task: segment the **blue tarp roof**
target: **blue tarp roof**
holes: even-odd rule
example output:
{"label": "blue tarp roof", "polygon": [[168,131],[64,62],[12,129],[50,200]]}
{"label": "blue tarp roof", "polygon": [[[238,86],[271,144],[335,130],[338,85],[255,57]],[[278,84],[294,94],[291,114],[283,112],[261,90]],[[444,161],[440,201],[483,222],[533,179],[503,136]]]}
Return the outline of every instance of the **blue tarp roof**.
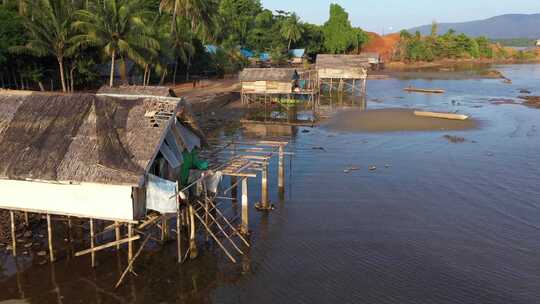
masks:
{"label": "blue tarp roof", "polygon": [[212,54],[216,54],[218,49],[219,48],[215,45],[209,44],[210,45],[205,45],[205,48],[208,53]]}
{"label": "blue tarp roof", "polygon": [[293,49],[289,51],[289,52],[292,57],[299,58],[303,57],[305,54],[305,49]]}
{"label": "blue tarp roof", "polygon": [[270,59],[270,55],[266,52],[264,52],[260,54],[260,60],[265,61],[269,61]]}
{"label": "blue tarp roof", "polygon": [[254,55],[252,51],[244,48],[241,48],[240,51],[241,55],[248,59],[253,57]]}

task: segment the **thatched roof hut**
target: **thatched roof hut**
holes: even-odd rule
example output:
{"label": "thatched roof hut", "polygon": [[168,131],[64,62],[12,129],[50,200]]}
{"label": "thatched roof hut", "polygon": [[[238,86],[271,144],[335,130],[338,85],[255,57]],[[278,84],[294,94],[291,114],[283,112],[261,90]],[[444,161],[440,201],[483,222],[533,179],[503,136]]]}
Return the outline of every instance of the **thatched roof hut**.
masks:
{"label": "thatched roof hut", "polygon": [[293,90],[293,83],[295,76],[297,73],[295,69],[285,68],[247,68],[242,71],[239,76],[242,86],[242,92],[245,93],[268,94],[290,94]]}
{"label": "thatched roof hut", "polygon": [[164,158],[169,168],[178,168],[181,157],[181,150],[201,145],[199,137],[182,120],[188,106],[183,100],[174,98],[122,98],[89,94],[61,95],[35,93],[31,94],[0,94],[0,208],[39,211],[47,213],[88,217],[132,220],[138,216],[145,205],[144,190],[147,175],[151,173],[157,159]]}
{"label": "thatched roof hut", "polygon": [[97,95],[121,95],[144,96],[169,97],[177,97],[175,93],[171,88],[163,86],[146,86],[128,85],[124,85],[112,87],[105,85],[98,90]]}
{"label": "thatched roof hut", "polygon": [[365,57],[361,55],[342,55],[318,54],[316,61],[316,66],[320,79],[327,79],[331,78],[338,79],[363,79],[367,77],[367,71],[370,66],[369,60]]}

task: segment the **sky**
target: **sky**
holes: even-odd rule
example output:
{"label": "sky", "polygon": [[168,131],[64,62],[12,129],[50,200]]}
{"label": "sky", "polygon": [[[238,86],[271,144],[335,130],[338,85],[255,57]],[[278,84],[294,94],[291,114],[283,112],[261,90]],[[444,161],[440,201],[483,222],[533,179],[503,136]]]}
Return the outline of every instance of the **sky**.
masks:
{"label": "sky", "polygon": [[321,24],[328,20],[329,3],[338,3],[348,11],[353,26],[359,26],[365,30],[381,33],[396,32],[402,29],[406,29],[421,25],[428,24],[435,20],[439,22],[459,22],[483,19],[499,15],[513,13],[540,13],[540,0],[341,0],[337,1],[321,0],[261,0],[265,8],[273,10],[279,9],[296,12],[304,21]]}

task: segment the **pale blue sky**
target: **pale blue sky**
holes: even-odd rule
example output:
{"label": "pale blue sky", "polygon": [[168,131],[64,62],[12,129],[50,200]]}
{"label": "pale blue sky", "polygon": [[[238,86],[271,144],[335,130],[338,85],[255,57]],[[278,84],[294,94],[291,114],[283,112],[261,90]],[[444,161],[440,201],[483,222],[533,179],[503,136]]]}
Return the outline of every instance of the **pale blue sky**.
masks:
{"label": "pale blue sky", "polygon": [[337,1],[321,0],[261,0],[265,7],[274,10],[279,9],[294,11],[299,14],[304,21],[321,24],[328,20],[328,9],[330,3],[337,3],[346,8],[350,15],[351,20],[354,26],[359,26],[369,31],[383,32],[396,31],[405,28],[409,28],[419,25],[428,24],[435,20],[439,22],[461,22],[487,18],[498,15],[512,13],[540,13],[540,0],[341,0]]}

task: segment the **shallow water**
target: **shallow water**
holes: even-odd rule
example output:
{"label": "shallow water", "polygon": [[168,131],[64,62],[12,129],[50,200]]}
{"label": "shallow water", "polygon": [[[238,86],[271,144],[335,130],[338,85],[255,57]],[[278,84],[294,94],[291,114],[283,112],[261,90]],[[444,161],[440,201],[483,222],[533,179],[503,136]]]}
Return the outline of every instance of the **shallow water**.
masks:
{"label": "shallow water", "polygon": [[[112,288],[123,268],[124,256],[120,260],[114,252],[98,254],[99,267],[92,271],[87,258],[62,259],[52,266],[19,258],[16,266],[10,256],[0,255],[0,301],[24,298],[30,303],[375,303],[540,303],[540,110],[512,104],[493,105],[489,98],[517,98],[520,89],[527,89],[540,96],[540,66],[533,65],[497,66],[514,84],[508,85],[496,80],[375,80],[368,83],[368,109],[411,108],[469,114],[481,122],[479,128],[464,131],[420,132],[335,132],[327,129],[302,127],[291,131],[291,150],[295,152],[287,169],[286,199],[281,203],[275,190],[270,194],[278,209],[267,215],[251,211],[252,249],[237,265],[231,265],[212,243],[201,249],[201,258],[178,267],[175,263],[174,244],[162,249],[156,246],[144,254],[136,267],[138,277],[131,276],[124,286],[114,293]],[[410,85],[417,87],[436,87],[448,90],[444,95],[406,93],[401,90]],[[462,143],[450,143],[443,135],[459,136],[467,140]],[[359,171],[343,172],[350,166],[359,167]],[[251,181],[249,189],[258,189],[257,181]],[[271,178],[270,190],[276,189],[276,180]],[[251,191],[251,202],[258,197],[257,191]],[[273,162],[271,176],[276,176]]]}

